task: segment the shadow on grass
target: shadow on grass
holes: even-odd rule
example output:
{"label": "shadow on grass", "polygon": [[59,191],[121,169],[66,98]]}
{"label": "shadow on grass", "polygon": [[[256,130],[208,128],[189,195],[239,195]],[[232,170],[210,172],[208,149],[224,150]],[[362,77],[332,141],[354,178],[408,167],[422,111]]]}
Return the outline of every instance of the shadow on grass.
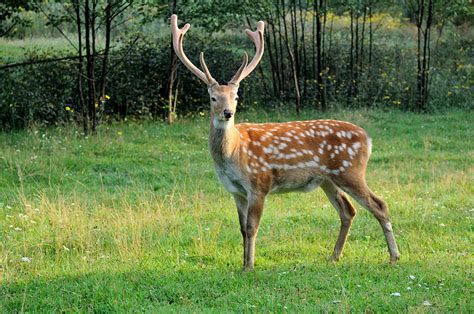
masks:
{"label": "shadow on grass", "polygon": [[[140,269],[124,272],[93,272],[77,276],[64,276],[56,278],[39,278],[26,282],[7,283],[0,287],[0,298],[3,303],[0,307],[1,312],[74,311],[92,311],[105,312],[128,311],[146,311],[160,309],[196,311],[208,309],[231,311],[257,310],[262,311],[291,311],[316,309],[325,311],[400,310],[412,310],[418,307],[422,307],[423,301],[429,300],[433,306],[443,310],[469,309],[469,284],[447,274],[442,269],[434,270],[429,274],[415,280],[408,278],[413,274],[426,272],[426,266],[422,262],[412,263],[401,263],[397,268],[387,264],[365,263],[339,263],[321,262],[316,265],[285,265],[269,269],[257,269],[253,272],[243,272],[239,269],[228,267],[224,269],[199,269],[195,268],[181,269]],[[438,290],[440,277],[444,279],[443,286],[450,284],[450,289]],[[401,297],[390,295],[396,292],[401,293]],[[407,291],[407,286],[411,286],[411,291]]]}

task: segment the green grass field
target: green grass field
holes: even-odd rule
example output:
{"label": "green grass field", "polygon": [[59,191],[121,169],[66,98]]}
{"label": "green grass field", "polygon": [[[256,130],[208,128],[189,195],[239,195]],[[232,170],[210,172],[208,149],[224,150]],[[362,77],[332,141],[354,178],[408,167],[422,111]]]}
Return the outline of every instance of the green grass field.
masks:
{"label": "green grass field", "polygon": [[[207,147],[208,119],[184,120],[169,127],[161,122],[132,122],[101,126],[98,135],[84,138],[76,128],[67,126],[50,129],[33,128],[28,131],[0,135],[0,312],[71,312],[161,311],[210,312],[234,311],[309,312],[383,312],[472,312],[474,283],[472,254],[474,207],[474,115],[467,111],[454,111],[429,115],[375,111],[327,113],[324,117],[351,121],[365,128],[373,138],[373,152],[368,171],[368,184],[389,204],[393,224],[402,256],[398,265],[390,266],[383,234],[375,218],[356,204],[358,211],[344,255],[338,264],[328,261],[339,230],[339,218],[320,190],[306,194],[273,195],[268,198],[257,241],[256,268],[253,272],[241,272],[242,247],[236,209],[232,198],[216,180]],[[291,114],[275,113],[270,115],[247,113],[238,115],[237,119],[264,122],[296,119]],[[316,112],[306,112],[301,119],[323,118]]]}

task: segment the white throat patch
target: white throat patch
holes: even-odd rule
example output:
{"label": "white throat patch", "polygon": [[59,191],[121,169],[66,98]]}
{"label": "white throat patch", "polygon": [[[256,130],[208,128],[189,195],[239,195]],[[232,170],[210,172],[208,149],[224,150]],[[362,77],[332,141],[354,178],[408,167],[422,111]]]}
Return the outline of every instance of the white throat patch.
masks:
{"label": "white throat patch", "polygon": [[229,121],[224,121],[220,120],[216,117],[214,117],[213,120],[213,126],[217,129],[227,129],[231,127],[234,123],[234,119],[233,117],[228,120]]}

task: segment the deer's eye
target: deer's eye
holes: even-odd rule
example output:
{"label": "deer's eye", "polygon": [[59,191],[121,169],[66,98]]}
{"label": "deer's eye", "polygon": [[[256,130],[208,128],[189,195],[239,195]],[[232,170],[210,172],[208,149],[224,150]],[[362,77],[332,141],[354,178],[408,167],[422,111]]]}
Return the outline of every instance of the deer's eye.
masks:
{"label": "deer's eye", "polygon": [[239,97],[235,97],[235,101],[238,101]]}
{"label": "deer's eye", "polygon": [[214,102],[218,100],[214,97],[211,97],[211,100]]}

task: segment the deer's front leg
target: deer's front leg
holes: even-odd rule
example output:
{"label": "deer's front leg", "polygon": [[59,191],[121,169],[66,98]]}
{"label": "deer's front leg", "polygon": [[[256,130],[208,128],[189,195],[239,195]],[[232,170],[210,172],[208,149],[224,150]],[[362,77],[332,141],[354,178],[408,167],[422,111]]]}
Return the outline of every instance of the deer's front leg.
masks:
{"label": "deer's front leg", "polygon": [[236,204],[238,212],[239,218],[240,228],[243,239],[244,256],[243,258],[244,266],[247,259],[247,241],[246,232],[247,218],[248,204],[247,199],[242,196],[237,194],[233,194]]}
{"label": "deer's front leg", "polygon": [[246,226],[245,235],[246,238],[245,243],[244,270],[252,270],[254,266],[255,260],[255,243],[257,235],[264,204],[265,195],[260,195],[252,195],[248,200],[248,205]]}

